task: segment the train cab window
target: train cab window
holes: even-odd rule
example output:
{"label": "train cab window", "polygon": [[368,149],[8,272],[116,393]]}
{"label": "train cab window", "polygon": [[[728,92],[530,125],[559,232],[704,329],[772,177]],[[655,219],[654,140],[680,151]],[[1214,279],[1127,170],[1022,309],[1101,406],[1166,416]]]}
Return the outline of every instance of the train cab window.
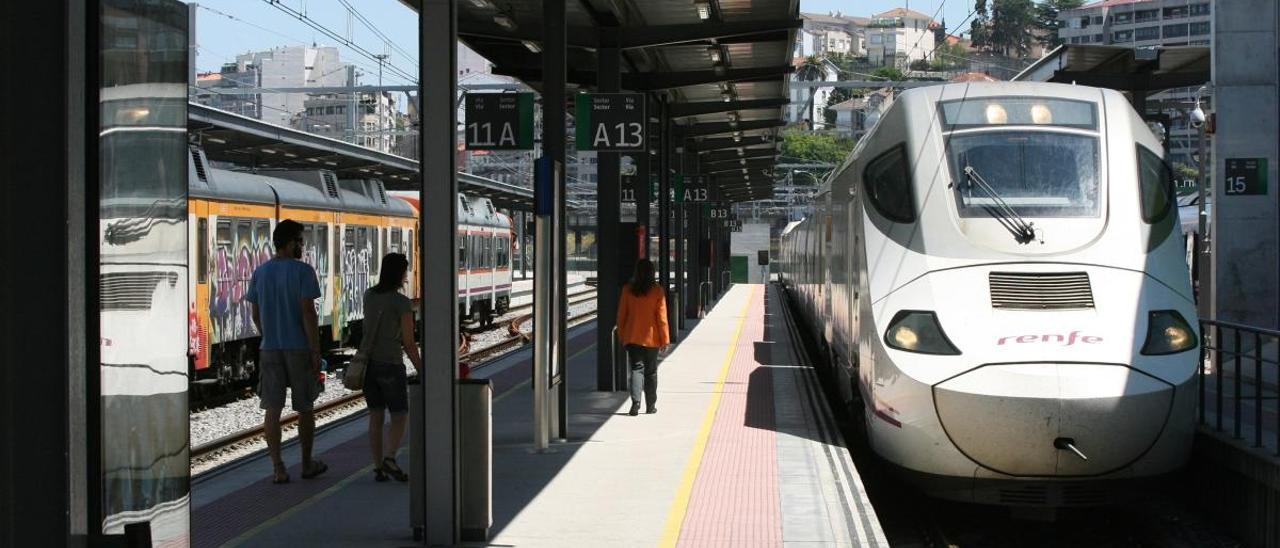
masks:
{"label": "train cab window", "polygon": [[334,275],[341,275],[342,251],[342,235],[335,228],[331,258],[334,266]]}
{"label": "train cab window", "polygon": [[208,230],[208,218],[199,218],[197,222],[197,236],[196,240],[197,252],[197,275],[198,283],[207,283],[209,239]]}
{"label": "train cab window", "polygon": [[1149,224],[1154,224],[1162,221],[1172,208],[1175,195],[1172,186],[1172,177],[1170,169],[1166,163],[1153,152],[1140,145],[1137,147],[1142,216],[1144,221]]}
{"label": "train cab window", "polygon": [[[989,216],[991,208],[1004,202],[1020,216],[1059,218],[1097,217],[1100,213],[1099,155],[1097,137],[1090,135],[1042,131],[1011,130],[1007,131],[952,134],[947,140],[946,147],[961,217]],[[981,181],[991,188],[982,189]],[[975,176],[981,180],[970,181]]]}
{"label": "train cab window", "polygon": [[909,169],[904,145],[900,144],[872,160],[864,170],[863,176],[866,195],[876,211],[891,221],[898,223],[912,223],[915,219],[914,202]]}

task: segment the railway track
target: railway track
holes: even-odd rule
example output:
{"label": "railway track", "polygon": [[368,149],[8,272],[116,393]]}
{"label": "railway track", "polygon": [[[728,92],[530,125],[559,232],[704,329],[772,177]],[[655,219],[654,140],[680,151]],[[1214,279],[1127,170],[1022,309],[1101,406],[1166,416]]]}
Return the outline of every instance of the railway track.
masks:
{"label": "railway track", "polygon": [[[528,344],[530,338],[519,330],[532,316],[528,314],[516,318],[508,323],[509,328],[517,333],[494,344],[478,349],[459,353],[458,361],[469,366],[471,371],[479,370],[488,365],[483,360],[494,361],[494,355]],[[199,461],[214,459],[219,453],[249,444],[257,443],[263,436],[264,430],[261,424],[193,447],[189,453],[193,466]],[[362,392],[356,391],[316,406],[315,411],[317,423],[330,416],[343,413],[351,407],[362,405]],[[592,319],[596,316],[595,310],[571,317],[567,321],[570,326]],[[281,417],[281,429],[287,429],[297,423],[298,417],[296,412]],[[571,297],[595,292],[593,290],[579,293]],[[575,304],[592,299],[582,299],[569,304]],[[363,413],[362,409],[346,415]],[[469,365],[481,361],[475,366]]]}

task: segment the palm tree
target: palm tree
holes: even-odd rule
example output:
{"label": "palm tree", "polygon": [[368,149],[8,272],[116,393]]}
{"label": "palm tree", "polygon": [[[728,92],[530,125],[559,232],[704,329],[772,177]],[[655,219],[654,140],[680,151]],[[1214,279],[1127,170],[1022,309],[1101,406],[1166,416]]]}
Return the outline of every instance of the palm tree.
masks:
{"label": "palm tree", "polygon": [[[801,81],[810,82],[825,79],[826,72],[825,59],[815,55],[811,55],[806,57],[797,69],[796,77]],[[815,97],[817,89],[816,87],[809,87],[809,99],[806,104],[806,110],[807,118],[810,123],[810,130],[815,129],[814,110]]]}

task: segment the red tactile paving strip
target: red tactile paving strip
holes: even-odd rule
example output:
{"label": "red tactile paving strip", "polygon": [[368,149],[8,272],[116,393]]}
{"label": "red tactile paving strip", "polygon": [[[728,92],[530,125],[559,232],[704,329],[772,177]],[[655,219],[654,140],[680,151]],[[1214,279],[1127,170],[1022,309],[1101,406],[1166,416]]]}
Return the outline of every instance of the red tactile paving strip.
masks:
{"label": "red tactile paving strip", "polygon": [[695,481],[678,541],[680,547],[721,547],[778,546],[782,544],[781,515],[779,503],[772,373],[755,361],[754,343],[763,339],[764,300],[761,290],[756,289],[732,359],[712,428]]}

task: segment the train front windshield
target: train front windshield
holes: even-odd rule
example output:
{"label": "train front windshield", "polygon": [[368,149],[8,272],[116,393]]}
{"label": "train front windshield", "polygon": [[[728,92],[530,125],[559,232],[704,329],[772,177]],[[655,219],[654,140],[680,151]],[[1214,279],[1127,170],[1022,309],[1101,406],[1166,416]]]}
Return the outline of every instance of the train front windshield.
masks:
{"label": "train front windshield", "polygon": [[1094,104],[1088,102],[1012,97],[971,99],[941,103],[943,122],[950,131],[946,138],[946,149],[959,212],[962,217],[989,216],[993,209],[1010,209],[1021,217],[1096,217],[1100,215],[1099,142]]}

